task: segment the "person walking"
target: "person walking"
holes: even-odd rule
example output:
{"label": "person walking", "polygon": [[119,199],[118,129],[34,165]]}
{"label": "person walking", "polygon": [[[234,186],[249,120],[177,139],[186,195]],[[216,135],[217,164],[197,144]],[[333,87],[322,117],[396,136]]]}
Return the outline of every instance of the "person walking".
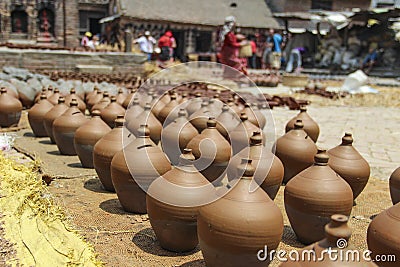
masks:
{"label": "person walking", "polygon": [[159,60],[163,62],[169,61],[171,54],[172,43],[171,38],[173,36],[171,31],[166,31],[163,36],[162,35],[158,41],[158,46],[161,50],[161,52],[159,56]]}
{"label": "person walking", "polygon": [[293,49],[292,49],[290,53],[289,60],[286,67],[286,72],[291,73],[293,70],[294,63],[296,63],[296,73],[300,72],[302,67],[302,54],[304,54],[307,50],[307,48],[303,47],[297,47]]}
{"label": "person walking", "polygon": [[141,52],[146,54],[147,56],[147,60],[150,61],[151,61],[153,52],[154,52],[154,45],[156,44],[156,40],[152,37],[149,31],[146,31],[143,36],[142,36],[135,40],[134,41],[135,44],[139,44]]}
{"label": "person walking", "polygon": [[256,56],[257,48],[255,40],[255,36],[249,36],[248,39],[249,39],[249,43],[251,47],[252,52],[252,56],[250,57],[248,57],[248,66],[253,69],[256,69]]}

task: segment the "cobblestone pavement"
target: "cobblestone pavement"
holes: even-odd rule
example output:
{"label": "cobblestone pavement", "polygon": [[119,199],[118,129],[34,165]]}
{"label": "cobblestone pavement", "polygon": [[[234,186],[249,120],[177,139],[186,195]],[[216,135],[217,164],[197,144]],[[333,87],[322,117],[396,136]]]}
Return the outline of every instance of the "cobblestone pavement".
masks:
{"label": "cobblestone pavement", "polygon": [[[320,148],[329,149],[341,143],[341,138],[345,132],[349,132],[353,134],[354,141],[353,145],[369,163],[371,167],[371,177],[383,180],[388,180],[391,174],[396,168],[400,166],[400,150],[398,145],[400,144],[400,109],[396,108],[376,107],[347,107],[339,106],[321,107],[312,105],[308,107],[308,112],[313,119],[319,124],[320,130],[320,135],[317,144]],[[275,121],[276,131],[278,137],[284,134],[286,122],[298,113],[298,111],[291,111],[286,108],[275,108],[272,112]]]}

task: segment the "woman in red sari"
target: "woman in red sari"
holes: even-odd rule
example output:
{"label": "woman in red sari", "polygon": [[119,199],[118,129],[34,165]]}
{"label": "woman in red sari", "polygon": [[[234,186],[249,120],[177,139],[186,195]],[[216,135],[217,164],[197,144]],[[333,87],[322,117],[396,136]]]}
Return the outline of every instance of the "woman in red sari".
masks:
{"label": "woman in red sari", "polygon": [[[243,45],[237,41],[234,31],[235,22],[235,18],[232,16],[230,16],[225,19],[225,23],[221,32],[220,35],[221,42],[223,43],[220,53],[220,62],[233,68],[241,72],[246,75],[247,75],[246,67],[242,63],[238,56],[239,54],[239,48]],[[225,72],[228,71],[229,68],[225,68]]]}

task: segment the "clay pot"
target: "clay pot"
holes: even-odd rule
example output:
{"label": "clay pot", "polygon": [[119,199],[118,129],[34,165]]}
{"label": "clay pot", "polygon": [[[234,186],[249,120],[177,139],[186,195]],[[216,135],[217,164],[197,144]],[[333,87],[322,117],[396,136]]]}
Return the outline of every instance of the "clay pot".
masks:
{"label": "clay pot", "polygon": [[166,104],[162,101],[159,98],[153,105],[151,111],[152,109],[153,114],[158,118],[159,114],[163,108],[164,108]]}
{"label": "clay pot", "polygon": [[132,89],[125,99],[122,105],[125,109],[127,109],[131,101],[134,97],[136,93],[136,90]]}
{"label": "clay pot", "polygon": [[88,109],[90,109],[92,105],[89,105],[89,99],[90,99],[96,95],[98,95],[96,94],[100,91],[98,87],[96,85],[93,90],[94,91],[89,92],[85,97],[85,101],[86,101]]}
{"label": "clay pot", "polygon": [[359,153],[352,145],[353,141],[352,135],[350,133],[346,133],[342,139],[342,143],[338,146],[327,151],[330,157],[329,165],[332,169],[350,185],[352,189],[354,200],[360,194],[367,184],[370,174],[370,167],[368,163]]}
{"label": "clay pot", "polygon": [[154,115],[151,111],[151,107],[149,103],[144,108],[144,110],[136,119],[132,118],[134,119],[127,118],[126,121],[128,130],[132,132],[137,138],[139,134],[138,128],[139,130],[140,125],[148,125],[150,132],[150,137],[152,141],[156,144],[158,144],[161,138],[162,125],[161,124]]}
{"label": "clay pot", "polygon": [[[306,247],[297,254],[297,255],[310,255],[309,252],[314,251],[314,255],[308,259],[306,256],[304,260],[294,261],[289,259],[289,260],[281,264],[280,267],[324,267],[328,266],[337,267],[373,267],[377,265],[370,261],[366,261],[361,255],[358,260],[357,257],[351,258],[353,252],[357,249],[349,242],[352,232],[349,226],[347,225],[348,221],[348,217],[344,215],[336,214],[331,216],[330,221],[324,228],[325,238],[316,243]],[[326,252],[330,250],[335,253],[331,257]],[[338,256],[343,254],[343,257]]]}
{"label": "clay pot", "polygon": [[400,235],[399,231],[400,227],[400,203],[393,206],[382,212],[373,219],[368,228],[367,233],[367,240],[368,248],[372,253],[371,258],[374,259],[378,255],[386,255],[387,257],[390,255],[394,255],[396,260],[391,262],[390,261],[382,262],[384,261],[379,262],[379,266],[386,267],[396,267],[399,265],[398,262],[400,258]]}
{"label": "clay pot", "polygon": [[251,108],[249,104],[245,104],[245,107],[243,111],[247,116],[249,121],[259,128],[262,129],[265,127],[266,123],[266,119],[262,113],[259,110],[257,106],[258,105],[253,105]]}
{"label": "clay pot", "polygon": [[92,113],[94,110],[98,110],[101,111],[107,107],[111,102],[111,100],[107,91],[106,90],[103,94],[103,97],[99,102],[92,106],[91,111]]}
{"label": "clay pot", "polygon": [[153,229],[161,246],[165,249],[176,252],[184,252],[194,250],[198,244],[197,229],[197,215],[199,208],[215,198],[215,190],[205,177],[198,172],[193,164],[195,158],[189,149],[185,149],[183,153],[180,157],[179,165],[158,178],[150,185],[146,199],[148,215]]}
{"label": "clay pot", "polygon": [[51,94],[47,99],[51,104],[56,105],[58,104],[58,100],[61,96],[60,92],[58,91],[60,90],[56,88],[54,91],[55,92]]}
{"label": "clay pot", "polygon": [[13,90],[10,88],[6,88],[5,87],[1,88],[1,89],[5,88],[7,93],[11,96],[16,97],[14,98],[19,99],[19,95],[17,90]]}
{"label": "clay pot", "polygon": [[353,197],[351,187],[328,166],[329,155],[322,149],[315,157],[315,161],[314,165],[306,169],[295,176],[286,184],[284,195],[285,208],[291,225],[299,241],[306,245],[320,240],[324,237],[324,227],[330,220],[330,216],[336,214],[350,215],[353,204]]}
{"label": "clay pot", "polygon": [[35,103],[39,102],[41,95],[45,95],[47,100],[53,93],[53,91],[52,87],[49,87],[47,90],[43,85],[41,92],[37,94],[34,100]]}
{"label": "clay pot", "polygon": [[94,146],[104,135],[108,133],[111,129],[100,117],[100,111],[94,110],[92,113],[92,118],[76,130],[74,138],[74,144],[75,150],[78,156],[83,167],[88,168],[93,168],[93,152]]}
{"label": "clay pot", "polygon": [[45,128],[44,129],[43,119],[45,115],[53,106],[46,98],[46,95],[42,94],[40,98],[39,102],[34,105],[28,112],[28,117],[29,123],[35,136],[38,137],[46,137],[47,135]]}
{"label": "clay pot", "polygon": [[98,103],[103,99],[103,92],[102,92],[99,90],[98,89],[96,94],[92,94],[92,95],[88,97],[87,104],[88,109],[91,110],[92,110],[92,107]]}
{"label": "clay pot", "polygon": [[208,101],[203,101],[201,105],[201,108],[192,114],[189,118],[189,120],[192,124],[198,131],[200,133],[205,129],[207,128],[207,124],[208,118],[212,117],[212,114],[208,108]]}
{"label": "clay pot", "polygon": [[70,94],[65,96],[65,103],[70,106],[72,99],[76,99],[76,100],[78,104],[78,109],[84,114],[86,109],[86,105],[82,99],[77,95],[75,89],[71,89],[70,92]]}
{"label": "clay pot", "polygon": [[[170,97],[171,101],[162,108],[157,117],[161,123],[164,124],[164,123],[167,125],[176,119],[178,114],[177,114],[179,110],[177,107],[179,106],[179,101],[178,103],[177,99],[176,95],[171,95]],[[174,114],[172,114],[174,110],[176,110],[175,115],[174,117]],[[168,121],[166,121],[167,119],[168,116]]]}
{"label": "clay pot", "polygon": [[[123,115],[119,115],[115,121],[115,125],[113,129],[109,132],[104,135],[95,145],[93,149],[93,165],[100,180],[104,188],[108,191],[115,192],[111,177],[111,163],[112,159],[116,153],[122,150],[124,146],[123,141],[128,139],[126,134],[123,140],[124,128],[124,122]],[[132,135],[128,140],[134,139],[133,133]]]}
{"label": "clay pot", "polygon": [[317,152],[317,148],[315,144],[311,138],[307,134],[303,129],[303,124],[301,120],[297,120],[295,124],[295,128],[287,133],[276,141],[276,149],[275,154],[282,162],[284,166],[284,183],[286,183],[293,177],[302,171],[314,164],[314,157]]}
{"label": "clay pot", "polygon": [[[249,146],[249,141],[254,132],[258,132],[262,130],[261,129],[253,124],[249,121],[247,115],[243,112],[240,117],[241,121],[233,130],[229,133],[229,137],[231,142],[233,153],[234,154],[236,154],[245,148]],[[262,135],[264,140],[265,138],[263,134]],[[265,139],[264,141],[263,143],[265,143]]]}
{"label": "clay pot", "polygon": [[208,104],[208,110],[211,112],[211,116],[215,118],[217,117],[222,113],[222,109],[223,103],[218,99],[210,98]]}
{"label": "clay pot", "polygon": [[65,155],[77,155],[74,145],[74,139],[75,131],[81,126],[87,122],[87,120],[83,114],[78,108],[78,102],[73,99],[70,104],[69,109],[63,113],[63,115],[55,119],[53,123],[53,133],[54,139],[60,152],[60,154]]}
{"label": "clay pot", "polygon": [[17,126],[20,120],[22,109],[22,104],[19,100],[8,93],[6,88],[1,88],[0,93],[1,91],[0,98],[0,126],[3,127]]}
{"label": "clay pot", "polygon": [[112,128],[114,127],[115,119],[116,119],[118,115],[123,115],[125,114],[125,110],[121,105],[116,102],[116,97],[112,96],[111,99],[111,101],[109,105],[101,111],[101,120],[102,118],[104,122],[106,122],[109,127]]}
{"label": "clay pot", "polygon": [[228,100],[227,104],[236,114],[240,115],[242,113],[243,109],[241,106],[235,104],[234,100],[235,99],[231,98],[229,99]]}
{"label": "clay pot", "polygon": [[45,130],[48,136],[50,137],[51,143],[55,144],[56,143],[53,135],[53,126],[54,120],[62,115],[69,108],[65,103],[65,99],[61,95],[58,99],[58,104],[52,107],[45,115],[43,119],[43,122]]}
{"label": "clay pot", "polygon": [[210,117],[207,123],[207,127],[201,134],[196,136],[188,143],[187,147],[192,149],[193,153],[197,160],[196,164],[196,168],[211,182],[218,179],[222,177],[226,169],[231,156],[231,147],[227,140],[220,134],[216,127],[216,120]]}
{"label": "clay pot", "polygon": [[220,267],[225,266],[233,267],[238,266],[266,266],[270,263],[258,260],[257,255],[258,251],[266,246],[268,247],[268,251],[275,250],[278,246],[281,240],[283,231],[283,218],[279,208],[275,204],[262,189],[258,188],[250,191],[253,182],[254,168],[251,164],[251,160],[244,159],[238,167],[238,172],[243,174],[240,180],[236,180],[237,184],[225,195],[214,202],[201,208],[198,215],[197,228],[199,241],[203,256],[207,266],[212,267],[216,266]]}
{"label": "clay pot", "polygon": [[150,139],[150,132],[148,126],[141,125],[138,131],[137,139],[132,141],[122,150],[116,153],[111,162],[111,175],[113,184],[119,200],[124,210],[133,213],[147,213],[146,204],[146,193],[150,185],[155,179],[164,174],[171,169],[171,165],[166,157],[159,147]]}
{"label": "clay pot", "polygon": [[128,95],[124,93],[122,89],[123,88],[119,88],[118,92],[116,96],[116,102],[122,107],[123,102],[124,102],[127,96]]}
{"label": "clay pot", "polygon": [[399,167],[392,173],[389,180],[390,192],[391,197],[393,205],[398,204],[396,203],[400,202],[400,167]]}
{"label": "clay pot", "polygon": [[187,105],[186,109],[190,117],[193,113],[194,113],[201,108],[202,104],[203,101],[201,97],[203,95],[199,92],[195,94],[195,98],[192,99],[188,101],[188,105]]}
{"label": "clay pot", "polygon": [[300,106],[300,110],[299,114],[292,118],[286,125],[285,131],[288,132],[293,129],[294,129],[294,125],[295,123],[298,119],[302,120],[304,126],[303,129],[310,137],[316,143],[320,132],[318,124],[311,118],[307,112],[307,108],[303,105],[301,108]]}
{"label": "clay pot", "polygon": [[161,142],[163,150],[167,155],[169,159],[173,165],[177,165],[179,161],[179,157],[184,150],[192,139],[198,135],[197,129],[188,121],[187,116],[185,109],[180,109],[179,113],[179,117],[173,122],[168,125],[162,130],[161,137]]}
{"label": "clay pot", "polygon": [[217,128],[220,133],[229,141],[229,133],[235,129],[238,125],[240,122],[240,120],[237,114],[231,109],[226,105],[225,104],[222,108],[222,112],[217,118]]}
{"label": "clay pot", "polygon": [[139,105],[139,101],[137,97],[136,99],[133,100],[132,103],[126,111],[125,118],[126,121],[136,120],[136,118],[145,110]]}
{"label": "clay pot", "polygon": [[256,170],[255,172],[254,179],[268,195],[273,201],[275,198],[283,181],[284,169],[282,162],[270,151],[262,145],[263,140],[260,132],[254,132],[252,137],[250,139],[250,146],[244,149],[234,156],[232,158],[228,167],[228,181],[239,178],[240,175],[237,171],[236,166],[240,164],[241,159],[247,157],[251,159]]}

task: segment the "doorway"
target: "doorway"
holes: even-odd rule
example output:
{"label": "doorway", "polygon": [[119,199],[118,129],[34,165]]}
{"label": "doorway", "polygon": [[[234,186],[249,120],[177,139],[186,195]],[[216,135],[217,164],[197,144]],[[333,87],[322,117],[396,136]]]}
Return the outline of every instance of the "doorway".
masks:
{"label": "doorway", "polygon": [[178,59],[182,62],[186,61],[185,60],[185,44],[184,31],[180,30],[171,30],[176,41],[177,45],[177,46],[174,52],[174,58]]}
{"label": "doorway", "polygon": [[89,31],[94,35],[100,34],[101,32],[101,24],[99,23],[100,19],[98,18],[89,18]]}

